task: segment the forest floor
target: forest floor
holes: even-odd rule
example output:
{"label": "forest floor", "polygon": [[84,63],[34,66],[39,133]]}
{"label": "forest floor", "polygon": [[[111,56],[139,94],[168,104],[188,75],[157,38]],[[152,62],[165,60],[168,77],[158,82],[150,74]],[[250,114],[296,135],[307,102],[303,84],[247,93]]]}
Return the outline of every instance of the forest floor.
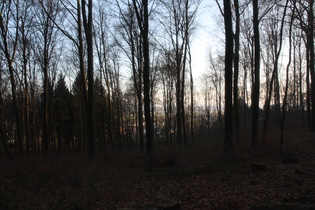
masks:
{"label": "forest floor", "polygon": [[[285,149],[292,151],[298,155],[298,162],[289,164],[282,163],[283,153],[278,147],[279,132],[271,130],[264,143],[259,145],[258,149],[254,153],[248,150],[248,138],[242,136],[236,159],[230,160],[222,159],[222,143],[208,143],[197,140],[187,148],[177,146],[156,148],[156,152],[151,157],[136,151],[120,152],[108,152],[108,157],[105,161],[102,157],[92,160],[85,155],[70,154],[15,157],[15,159],[0,158],[0,209],[119,209],[150,204],[173,203],[179,203],[182,209],[249,209],[259,202],[276,202],[310,204],[315,204],[315,134],[302,126],[294,126],[285,133]],[[252,163],[258,163],[266,166],[266,169],[253,170]]]}

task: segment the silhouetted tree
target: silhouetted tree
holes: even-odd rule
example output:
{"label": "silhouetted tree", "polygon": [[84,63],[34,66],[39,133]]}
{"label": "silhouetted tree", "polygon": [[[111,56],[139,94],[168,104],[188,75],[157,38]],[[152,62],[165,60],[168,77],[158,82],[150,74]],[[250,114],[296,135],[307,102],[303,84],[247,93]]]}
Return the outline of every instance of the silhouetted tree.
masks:
{"label": "silhouetted tree", "polygon": [[150,68],[149,41],[148,37],[149,33],[149,19],[148,4],[148,0],[142,0],[141,2],[137,0],[133,0],[133,4],[136,14],[138,24],[143,40],[142,46],[143,48],[143,56],[144,60],[143,69],[143,81],[144,99],[144,103],[146,130],[147,152],[152,154],[153,150],[153,139],[154,137],[151,113],[150,89]]}
{"label": "silhouetted tree", "polygon": [[254,0],[252,1],[253,7],[253,17],[254,39],[254,72],[252,88],[252,147],[256,147],[258,139],[258,132],[259,110],[259,106],[260,84],[260,44],[259,23],[259,13],[258,0]]}
{"label": "silhouetted tree", "polygon": [[[17,49],[19,35],[20,15],[20,6],[19,1],[7,1],[2,4],[0,8],[0,34],[1,38],[0,45],[0,49],[4,56],[6,64],[9,70],[10,79],[11,85],[11,91],[14,108],[15,113],[16,125],[17,138],[18,140],[20,153],[24,153],[24,146],[21,116],[20,103],[18,99],[17,92],[17,80],[15,72],[16,72],[14,65]],[[14,27],[10,28],[12,24]]]}
{"label": "silhouetted tree", "polygon": [[224,142],[225,153],[229,156],[234,156],[233,136],[234,138],[233,129],[233,104],[232,100],[233,96],[233,43],[233,32],[232,19],[231,4],[230,0],[224,0],[224,12],[225,34],[225,114],[224,112],[225,120],[225,144]]}
{"label": "silhouetted tree", "polygon": [[87,1],[83,0],[81,1],[82,9],[83,23],[87,48],[87,68],[88,89],[87,124],[88,128],[89,148],[89,153],[90,157],[96,157],[96,148],[95,125],[95,107],[94,80],[94,76],[93,49],[93,1],[91,0]]}

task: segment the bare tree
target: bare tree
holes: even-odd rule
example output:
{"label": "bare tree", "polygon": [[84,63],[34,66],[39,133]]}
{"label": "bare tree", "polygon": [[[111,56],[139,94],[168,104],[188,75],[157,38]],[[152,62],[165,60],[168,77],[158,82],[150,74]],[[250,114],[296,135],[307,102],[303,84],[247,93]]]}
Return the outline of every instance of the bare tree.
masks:
{"label": "bare tree", "polygon": [[315,98],[314,83],[314,45],[313,47],[314,41],[314,25],[313,27],[314,19],[313,8],[315,2],[311,1],[296,1],[296,4],[294,4],[296,11],[296,17],[299,23],[297,26],[302,32],[300,36],[305,43],[306,53],[306,98],[307,120],[307,124],[313,131],[315,122],[313,120],[315,119],[314,115],[314,104],[312,100]]}
{"label": "bare tree", "polygon": [[127,1],[125,4],[126,9],[124,11],[121,5],[117,2],[119,8],[120,14],[120,24],[118,33],[121,35],[123,41],[127,44],[128,48],[126,48],[124,44],[119,42],[119,40],[116,40],[121,48],[124,52],[128,58],[131,64],[133,81],[138,101],[138,133],[140,141],[140,150],[143,151],[144,140],[143,115],[143,99],[142,95],[143,89],[143,78],[142,80],[143,74],[143,69],[142,62],[143,64],[142,45],[142,36],[140,35],[140,31],[137,25],[136,20],[137,22],[135,11],[130,1]]}
{"label": "bare tree", "polygon": [[[14,67],[14,62],[16,55],[19,35],[20,15],[20,8],[19,1],[8,1],[3,3],[0,9],[0,29],[1,37],[0,48],[5,57],[7,67],[8,66],[10,78],[11,86],[11,90],[14,107],[15,112],[16,124],[16,128],[19,145],[20,154],[24,152],[24,146],[22,126],[21,116],[20,103],[17,96],[17,84],[15,76],[16,70]],[[9,26],[14,25],[13,29]]]}
{"label": "bare tree", "polygon": [[192,33],[194,29],[194,22],[200,2],[199,0],[189,2],[188,0],[183,1],[177,0],[173,0],[171,1],[164,1],[162,2],[167,12],[163,13],[161,23],[163,27],[165,32],[168,36],[171,47],[174,52],[175,61],[174,66],[176,70],[176,128],[177,140],[178,144],[181,144],[184,138],[185,145],[187,145],[186,124],[185,119],[185,108],[184,104],[185,90],[185,80],[187,68],[187,61],[189,61],[189,50],[190,38]]}
{"label": "bare tree", "polygon": [[93,49],[93,1],[91,0],[87,1],[83,0],[81,1],[82,9],[83,25],[84,29],[86,42],[87,46],[87,72],[88,86],[87,121],[88,127],[89,149],[89,153],[90,157],[96,157],[96,148],[95,125],[95,105],[94,82],[94,76]]}
{"label": "bare tree", "polygon": [[[85,38],[84,34],[82,30],[83,19],[82,14],[83,10],[82,5],[82,1],[78,0],[76,4],[72,4],[72,2],[67,0],[68,1],[59,1],[59,2],[63,8],[59,9],[65,14],[63,16],[68,24],[68,26],[64,26],[63,24],[59,23],[52,17],[51,17],[49,13],[45,8],[42,0],[40,1],[42,7],[45,11],[46,14],[54,24],[55,27],[60,31],[61,31],[64,36],[71,40],[75,47],[76,47],[79,64],[80,74],[78,74],[81,78],[77,81],[80,81],[81,100],[82,109],[81,109],[83,116],[83,120],[82,124],[83,124],[82,130],[83,136],[79,138],[79,147],[81,150],[85,142],[85,127],[87,127],[87,119],[89,114],[87,109],[88,105],[88,93],[86,69],[85,60],[85,44],[84,40]],[[69,30],[65,29],[70,27],[76,28],[73,35]],[[84,3],[84,7],[86,6]]]}
{"label": "bare tree", "polygon": [[[287,100],[288,95],[289,77],[289,71],[291,63],[292,42],[292,30],[295,13],[295,12],[294,8],[291,15],[290,13],[291,18],[289,28],[289,50],[289,60],[286,69],[286,75],[285,90],[282,107],[282,113],[280,125],[281,130],[280,145],[282,148],[284,141],[284,128],[286,112]],[[286,3],[285,7],[287,7],[289,2],[289,0],[287,0]],[[293,3],[295,3],[294,1]]]}
{"label": "bare tree", "polygon": [[217,113],[219,121],[220,127],[221,132],[223,133],[222,116],[222,104],[223,102],[222,97],[224,77],[223,73],[224,69],[224,59],[223,57],[219,55],[218,58],[214,59],[213,59],[211,54],[209,54],[210,68],[211,71],[209,76],[213,85],[215,90],[216,101],[215,105],[216,104]]}
{"label": "bare tree", "polygon": [[[279,64],[279,59],[282,48],[283,38],[283,33],[286,14],[287,7],[288,5],[288,1],[286,1],[286,6],[285,4],[280,25],[280,29],[277,29],[277,20],[279,14],[277,13],[273,20],[276,21],[276,22],[273,22],[273,21],[269,23],[271,28],[270,35],[271,48],[274,49],[273,56],[274,54],[273,61],[273,68],[271,78],[269,84],[268,91],[265,104],[265,115],[263,131],[263,138],[265,139],[266,134],[267,130],[269,117],[270,108],[271,96],[272,98],[273,85],[275,85],[275,104],[276,108],[280,106],[280,98],[279,100],[280,95],[279,91],[280,91],[278,74],[279,70],[278,66]],[[278,114],[280,115],[279,111]]]}
{"label": "bare tree", "polygon": [[58,58],[56,52],[60,38],[58,31],[54,26],[54,22],[58,22],[58,15],[60,14],[60,10],[58,2],[49,1],[45,1],[40,4],[35,4],[34,11],[36,15],[36,19],[35,21],[37,26],[36,28],[37,30],[34,34],[36,41],[36,47],[34,48],[34,52],[38,61],[43,74],[43,105],[44,109],[43,120],[43,135],[42,139],[45,153],[50,153],[51,145],[55,143],[55,137],[54,124],[52,116],[53,109],[52,105],[53,95],[53,83],[56,78],[56,74],[59,57]]}
{"label": "bare tree", "polygon": [[21,44],[19,50],[21,55],[22,71],[24,86],[24,100],[23,121],[25,133],[26,143],[26,150],[28,154],[30,151],[30,144],[31,140],[30,131],[30,108],[29,85],[29,77],[30,71],[29,67],[30,67],[29,63],[31,59],[32,29],[32,28],[28,26],[31,25],[33,17],[32,18],[31,6],[34,4],[31,2],[22,2],[23,6],[21,14],[21,23],[19,31],[20,31],[20,38],[19,40]]}
{"label": "bare tree", "polygon": [[143,69],[143,81],[144,99],[144,103],[146,130],[147,151],[149,154],[153,152],[153,139],[154,137],[153,132],[153,128],[150,107],[151,109],[150,92],[150,64],[149,45],[149,41],[148,37],[149,33],[149,19],[148,4],[148,0],[142,0],[142,3],[137,0],[133,0],[133,4],[136,14],[137,20],[139,27],[143,40],[143,56],[144,60]]}
{"label": "bare tree", "polygon": [[169,56],[170,53],[165,52],[164,61],[162,60],[160,63],[160,75],[162,84],[163,94],[163,103],[165,122],[165,127],[164,127],[166,138],[166,144],[167,146],[168,142],[172,145],[173,141],[173,135],[174,131],[173,124],[173,116],[174,98],[174,91],[175,75],[174,71],[173,66],[172,56]]}

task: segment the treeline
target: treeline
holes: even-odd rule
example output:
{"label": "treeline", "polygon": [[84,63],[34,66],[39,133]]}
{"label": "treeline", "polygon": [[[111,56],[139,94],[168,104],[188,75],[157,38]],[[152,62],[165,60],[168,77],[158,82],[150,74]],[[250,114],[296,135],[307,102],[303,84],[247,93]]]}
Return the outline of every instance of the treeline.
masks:
{"label": "treeline", "polygon": [[[145,0],[79,1],[44,0],[22,1],[4,1],[0,8],[0,113],[1,154],[11,156],[13,151],[17,153],[46,153],[68,151],[85,151],[93,158],[97,153],[105,154],[106,148],[121,149],[128,146],[152,153],[154,141],[161,139],[166,144],[188,145],[190,141],[213,128],[225,134],[226,151],[233,153],[235,143],[241,142],[240,133],[242,125],[251,126],[252,144],[254,148],[258,144],[258,125],[263,125],[263,140],[266,136],[271,117],[282,132],[279,143],[283,145],[283,136],[286,116],[303,121],[314,130],[315,111],[314,35],[313,1],[283,0],[254,1],[247,0],[217,1],[210,5],[221,15],[217,23],[226,38],[216,45],[221,50],[209,53],[209,71],[204,75],[196,88],[193,76],[191,43],[196,29],[199,25],[198,13],[202,4],[201,0],[179,0],[149,1]],[[212,8],[204,6],[200,9],[208,12]]]}
{"label": "treeline", "polygon": [[[152,153],[154,137],[163,132],[167,143],[172,143],[175,136],[178,144],[187,143],[185,111],[186,76],[190,71],[190,81],[192,81],[190,46],[190,38],[194,21],[200,1],[161,1],[156,4],[146,1],[113,1],[105,2],[79,1],[75,4],[71,1],[48,0],[28,1],[5,1],[1,6],[0,18],[1,42],[1,152],[11,155],[13,151],[21,153],[48,153],[67,150],[87,151],[92,158],[99,152],[104,153],[106,143],[121,150],[123,142],[138,142],[137,147]],[[149,25],[149,18],[159,17],[160,33],[167,34],[160,41],[153,39],[154,31]],[[162,86],[163,103],[158,106],[153,102],[162,97],[156,95]],[[130,68],[130,80],[122,76],[122,68]]]}

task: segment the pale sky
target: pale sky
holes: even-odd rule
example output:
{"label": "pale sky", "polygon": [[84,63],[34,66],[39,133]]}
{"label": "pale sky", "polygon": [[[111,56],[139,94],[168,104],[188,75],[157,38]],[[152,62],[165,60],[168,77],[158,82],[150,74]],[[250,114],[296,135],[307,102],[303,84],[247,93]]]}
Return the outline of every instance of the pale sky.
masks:
{"label": "pale sky", "polygon": [[[203,73],[209,70],[209,66],[208,62],[209,52],[215,53],[222,50],[217,46],[222,46],[222,37],[223,33],[218,27],[216,20],[221,15],[217,6],[214,0],[203,0],[199,8],[197,17],[195,21],[196,29],[193,34],[191,41],[192,68],[194,80],[197,81],[194,85],[199,86],[198,81]],[[123,65],[122,70],[128,72],[126,76],[121,79],[128,80],[130,73],[130,68]]]}
{"label": "pale sky", "polygon": [[220,44],[222,47],[222,43],[218,44],[220,41],[218,37],[221,32],[219,30],[216,21],[217,16],[220,15],[219,9],[214,1],[207,1],[203,0],[200,6],[199,10],[199,14],[196,20],[197,26],[197,30],[193,36],[191,49],[192,51],[192,66],[194,79],[198,78],[209,69],[208,60],[208,56],[210,51],[214,53],[219,50],[218,47]]}

